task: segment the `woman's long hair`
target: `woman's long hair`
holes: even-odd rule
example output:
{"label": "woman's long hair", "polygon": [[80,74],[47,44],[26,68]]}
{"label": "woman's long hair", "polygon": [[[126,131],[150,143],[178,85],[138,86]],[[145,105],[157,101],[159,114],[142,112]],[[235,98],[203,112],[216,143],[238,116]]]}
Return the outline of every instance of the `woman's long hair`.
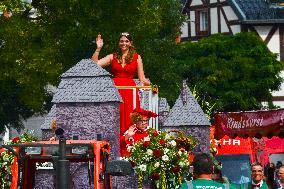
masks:
{"label": "woman's long hair", "polygon": [[[130,64],[136,51],[135,47],[132,44],[129,48],[129,50],[125,58],[125,62],[126,64]],[[118,61],[118,63],[122,64],[122,52],[120,48],[119,48],[115,54],[116,57]],[[124,36],[131,42],[133,42],[133,40],[130,34],[126,32],[122,33],[121,32],[119,39],[123,36]]]}

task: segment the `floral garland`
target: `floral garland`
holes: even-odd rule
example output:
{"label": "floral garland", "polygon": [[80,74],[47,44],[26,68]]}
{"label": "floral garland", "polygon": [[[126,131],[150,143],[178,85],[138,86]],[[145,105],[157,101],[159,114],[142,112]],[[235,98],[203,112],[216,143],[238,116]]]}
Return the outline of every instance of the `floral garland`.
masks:
{"label": "floral garland", "polygon": [[[162,132],[158,132],[151,128],[147,130],[149,136],[144,138],[144,140],[135,143],[126,149],[132,154],[128,157],[123,158],[130,161],[140,181],[139,184],[139,188],[143,188],[143,182],[140,180],[145,181],[149,179],[154,182],[157,188],[163,189],[164,188],[179,188],[184,178],[189,175],[189,167],[191,162],[189,160],[189,153],[180,142],[185,140],[181,140],[181,135],[179,140],[175,137],[164,131]],[[186,143],[188,148],[190,144],[191,145],[190,149],[192,149],[196,143],[188,144],[189,140]]]}
{"label": "floral garland", "polygon": [[152,82],[150,86],[151,86],[152,93],[154,94],[158,94],[159,88],[160,87],[156,84],[152,84]]}
{"label": "floral garland", "polygon": [[[6,149],[2,148],[1,150],[0,159],[0,187],[3,189],[9,189],[11,184],[12,172],[11,167],[14,162],[14,154]],[[27,142],[33,142],[37,140],[37,138],[32,135],[32,134],[28,132],[24,132],[23,134],[18,137],[13,138],[13,139],[6,143],[7,145],[12,144],[19,144]]]}

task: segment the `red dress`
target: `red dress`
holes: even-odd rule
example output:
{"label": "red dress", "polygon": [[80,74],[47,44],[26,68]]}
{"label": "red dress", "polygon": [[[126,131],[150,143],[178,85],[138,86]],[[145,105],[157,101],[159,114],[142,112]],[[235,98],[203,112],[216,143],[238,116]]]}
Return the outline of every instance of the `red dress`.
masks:
{"label": "red dress", "polygon": [[[134,79],[133,79],[137,72],[137,68],[138,64],[137,60],[139,55],[136,52],[133,57],[132,61],[128,64],[127,64],[123,67],[121,66],[123,65],[118,62],[116,55],[114,53],[113,55],[112,66],[111,64],[112,69],[113,79],[116,86],[136,86]],[[129,89],[119,89],[119,92],[121,96],[123,101],[120,105],[120,136],[122,136],[129,127],[129,126],[133,124],[130,119],[130,114],[133,110],[134,109],[133,102],[133,90]],[[139,97],[138,96],[138,92],[136,92],[136,107],[140,107]]]}

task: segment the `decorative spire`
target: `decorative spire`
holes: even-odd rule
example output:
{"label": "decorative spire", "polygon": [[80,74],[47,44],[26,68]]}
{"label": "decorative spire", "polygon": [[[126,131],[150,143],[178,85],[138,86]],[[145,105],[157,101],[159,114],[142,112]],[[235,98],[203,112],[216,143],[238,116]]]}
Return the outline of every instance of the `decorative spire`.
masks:
{"label": "decorative spire", "polygon": [[188,94],[186,90],[187,86],[187,80],[189,79],[185,79],[184,81],[183,79],[183,82],[181,96],[182,102],[184,106],[187,102],[188,100]]}

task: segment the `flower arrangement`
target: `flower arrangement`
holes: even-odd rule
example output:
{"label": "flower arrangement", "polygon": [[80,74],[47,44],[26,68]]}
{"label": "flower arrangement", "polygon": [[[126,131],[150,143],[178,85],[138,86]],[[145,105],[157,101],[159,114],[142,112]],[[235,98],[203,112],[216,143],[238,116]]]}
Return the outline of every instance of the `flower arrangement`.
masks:
{"label": "flower arrangement", "polygon": [[[11,184],[12,172],[12,168],[11,170],[12,165],[14,162],[14,154],[6,149],[2,148],[3,149],[0,149],[1,152],[0,157],[0,187],[3,189],[9,189]],[[19,144],[27,142],[32,142],[37,140],[37,138],[32,135],[32,134],[28,132],[24,132],[23,134],[19,136],[14,138],[5,144],[8,144],[6,145],[13,144]]]}
{"label": "flower arrangement", "polygon": [[150,83],[152,84],[151,85],[150,84],[151,88],[153,94],[158,94],[159,86],[155,84]]}
{"label": "flower arrangement", "polygon": [[[151,128],[148,131],[148,137],[145,137],[144,140],[139,141],[128,147],[127,149],[130,153],[130,157],[124,157],[126,160],[130,161],[133,166],[135,171],[138,176],[139,182],[139,188],[143,188],[143,181],[150,179],[155,184],[156,188],[162,189],[171,188],[178,188],[183,180],[183,178],[189,174],[189,170],[190,162],[188,158],[190,151],[186,150],[181,143],[181,138],[175,137],[164,131],[162,132],[158,132]],[[186,149],[192,149],[195,144],[193,143],[186,143],[189,148]]]}

